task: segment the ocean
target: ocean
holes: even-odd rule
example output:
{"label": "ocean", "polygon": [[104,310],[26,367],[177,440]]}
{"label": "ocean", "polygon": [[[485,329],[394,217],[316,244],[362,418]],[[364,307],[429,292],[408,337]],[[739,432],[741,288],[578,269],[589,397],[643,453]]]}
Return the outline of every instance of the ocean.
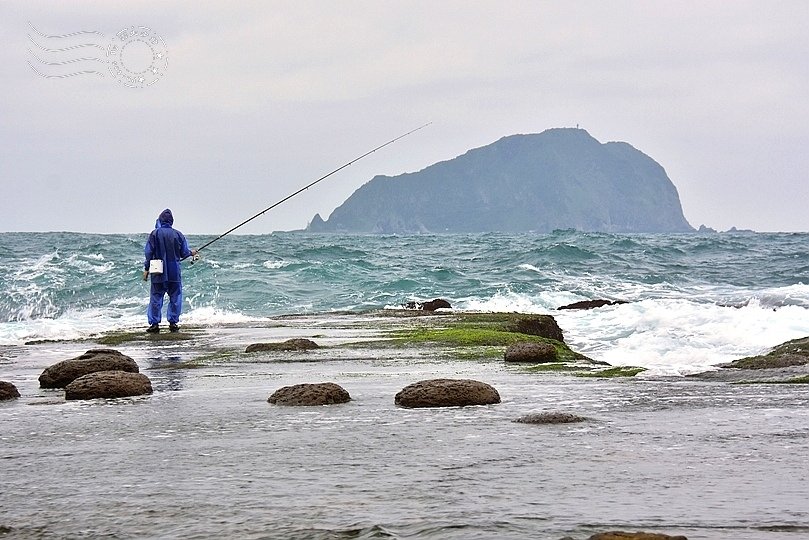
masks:
{"label": "ocean", "polygon": [[[809,334],[809,234],[738,233],[662,235],[619,235],[558,231],[551,234],[504,234],[381,236],[287,233],[225,237],[203,251],[201,260],[184,266],[186,340],[145,337],[148,285],[141,280],[144,234],[120,235],[61,233],[0,233],[0,380],[15,383],[22,397],[0,403],[0,537],[11,539],[197,539],[220,538],[299,540],[397,539],[444,540],[584,540],[594,533],[616,530],[679,534],[691,540],[794,540],[809,536],[809,387],[804,384],[731,384],[686,376]],[[572,348],[598,361],[649,368],[633,378],[595,378],[529,370],[490,356],[455,357],[435,347],[350,346],[386,330],[441,318],[392,316],[384,309],[435,298],[447,299],[455,310],[553,314]],[[133,358],[152,383],[154,394],[113,400],[65,401],[64,391],[39,388],[38,377],[46,367],[97,347],[99,335],[136,330],[136,335],[114,347]],[[497,405],[427,409],[397,408],[393,396],[407,384],[431,378],[470,378],[494,385],[503,400]],[[350,403],[319,407],[286,407],[267,404],[268,396],[285,385],[335,381],[351,394]],[[314,339],[323,348],[303,353],[245,353],[246,345],[293,337]],[[533,425],[514,422],[523,415],[548,411],[570,412],[588,419],[576,424]],[[627,303],[585,311],[557,311],[559,306],[585,299],[621,300]],[[192,247],[215,237],[190,236]]]}
{"label": "ocean", "polygon": [[[782,342],[809,334],[809,234],[724,233],[720,234],[600,234],[565,230],[547,234],[496,234],[386,236],[283,233],[252,236],[229,235],[203,250],[201,260],[184,266],[184,324],[210,326],[263,321],[281,315],[373,310],[436,298],[446,298],[456,310],[549,313],[556,317],[572,347],[596,359],[619,365],[639,365],[663,374],[686,374],[746,355],[756,354]],[[32,341],[78,339],[112,331],[144,327],[149,285],[141,281],[142,249],[148,233],[123,235],[60,233],[4,233],[0,235],[0,345],[17,345]],[[556,311],[559,306],[586,299],[623,300],[628,304],[582,312]],[[188,236],[192,248],[214,237]]]}

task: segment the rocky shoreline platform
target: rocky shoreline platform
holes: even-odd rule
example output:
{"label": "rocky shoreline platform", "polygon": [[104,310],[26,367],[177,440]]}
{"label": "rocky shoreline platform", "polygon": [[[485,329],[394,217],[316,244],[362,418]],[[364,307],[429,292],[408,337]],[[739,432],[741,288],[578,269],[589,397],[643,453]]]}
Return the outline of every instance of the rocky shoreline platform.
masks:
{"label": "rocky shoreline platform", "polygon": [[[432,310],[401,309],[360,313],[348,312],[329,314],[333,335],[322,334],[314,327],[310,337],[292,337],[284,340],[249,343],[245,348],[221,343],[229,333],[239,341],[245,328],[236,326],[220,333],[202,328],[190,328],[181,333],[147,334],[139,330],[109,333],[94,339],[99,345],[109,347],[171,347],[182,360],[171,365],[173,369],[206,367],[234,363],[327,361],[370,352],[374,355],[406,358],[413,355],[430,354],[440,358],[485,361],[500,359],[528,373],[552,373],[569,376],[603,378],[634,377],[647,370],[638,366],[612,366],[574,351],[565,343],[563,332],[552,315],[498,313],[436,312]],[[49,366],[39,376],[40,387],[64,389],[79,378],[82,391],[67,392],[67,399],[87,399],[136,396],[152,393],[148,377],[140,374],[136,361],[115,348],[93,348],[76,357],[63,360]],[[718,366],[713,370],[687,375],[687,379],[742,384],[809,384],[809,336],[781,344],[766,354],[738,359]],[[277,329],[303,327],[311,316],[280,316],[277,325],[252,329],[252,333],[278,334]],[[485,403],[491,396],[480,402],[468,396],[478,390],[456,393],[456,399],[434,398],[436,406],[459,406]],[[0,381],[0,400],[19,398],[18,388],[10,382]],[[299,389],[298,404],[307,404]],[[322,398],[312,398],[311,405],[321,404]],[[330,403],[341,403],[350,399],[334,398]],[[87,376],[104,371],[104,376]],[[428,382],[421,381],[422,392]]]}
{"label": "rocky shoreline platform", "polygon": [[[2,349],[0,396],[6,426],[4,458],[20,464],[9,477],[9,489],[21,493],[32,480],[25,467],[54,472],[34,501],[9,499],[10,517],[0,525],[24,537],[41,531],[25,528],[43,518],[56,524],[63,516],[46,495],[65,488],[74,473],[90,479],[100,466],[120,484],[153,486],[155,496],[133,520],[149,536],[180,519],[201,535],[219,527],[197,506],[235,515],[234,523],[248,523],[237,507],[216,507],[224,492],[250,506],[267,505],[263,478],[277,486],[288,502],[273,502],[267,521],[298,527],[287,537],[332,538],[306,529],[308,517],[319,512],[340,525],[333,529],[363,538],[365,505],[377,516],[404,515],[397,523],[371,526],[415,537],[410,520],[424,520],[427,532],[452,521],[440,508],[464,508],[451,516],[490,537],[618,540],[705,538],[774,539],[782,532],[807,533],[789,495],[804,489],[803,464],[771,463],[783,443],[799,454],[805,445],[805,383],[809,382],[809,338],[789,341],[760,356],[739,359],[706,372],[684,377],[655,377],[640,366],[612,366],[571,349],[554,316],[403,309],[278,317],[258,324],[237,324],[212,328],[186,326],[178,333],[147,334],[141,329],[103,334],[90,340],[34,343]],[[97,482],[87,480],[75,509],[103,505]],[[161,523],[160,511],[177,503],[176,488],[193,501]],[[101,533],[114,536],[123,530],[78,510]],[[769,474],[785,489],[756,499]],[[258,531],[228,524],[225,536],[251,535]],[[495,516],[503,531],[479,515],[484,507]],[[161,456],[154,472],[144,465],[156,452]],[[457,495],[480,492],[485,504]],[[540,522],[524,522],[535,512]],[[60,531],[76,536],[80,529]]]}

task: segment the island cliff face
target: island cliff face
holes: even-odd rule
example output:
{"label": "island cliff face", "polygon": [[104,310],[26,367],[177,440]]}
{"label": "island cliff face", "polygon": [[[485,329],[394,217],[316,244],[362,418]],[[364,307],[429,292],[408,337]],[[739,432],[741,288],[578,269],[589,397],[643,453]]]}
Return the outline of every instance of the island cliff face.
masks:
{"label": "island cliff face", "polygon": [[550,232],[556,229],[609,232],[690,232],[694,230],[684,217],[676,188],[658,163],[629,144],[620,142],[601,143],[581,129],[559,128],[536,134],[507,136],[487,146],[471,150],[454,159],[434,164],[418,172],[391,177],[377,176],[357,190],[325,220],[316,214],[305,230],[313,232],[419,233],[464,232]]}

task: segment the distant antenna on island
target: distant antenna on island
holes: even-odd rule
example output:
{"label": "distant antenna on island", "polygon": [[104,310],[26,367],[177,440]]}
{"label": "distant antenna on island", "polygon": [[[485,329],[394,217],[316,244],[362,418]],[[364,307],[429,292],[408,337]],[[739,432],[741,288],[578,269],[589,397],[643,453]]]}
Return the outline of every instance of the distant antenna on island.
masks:
{"label": "distant antenna on island", "polygon": [[576,129],[579,129],[579,124],[577,122],[576,126]]}

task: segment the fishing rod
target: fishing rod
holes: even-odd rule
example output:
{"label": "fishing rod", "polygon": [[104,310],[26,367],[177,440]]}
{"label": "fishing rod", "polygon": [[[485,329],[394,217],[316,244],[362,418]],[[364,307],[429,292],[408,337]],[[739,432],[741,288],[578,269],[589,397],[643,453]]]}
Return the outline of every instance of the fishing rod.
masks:
{"label": "fishing rod", "polygon": [[433,122],[429,122],[425,124],[386,142],[335,169],[278,201],[223,233],[214,239],[206,243],[202,246],[196,249],[197,253],[224,237],[267,212],[292,198],[343,169],[371,154],[429,125]]}

